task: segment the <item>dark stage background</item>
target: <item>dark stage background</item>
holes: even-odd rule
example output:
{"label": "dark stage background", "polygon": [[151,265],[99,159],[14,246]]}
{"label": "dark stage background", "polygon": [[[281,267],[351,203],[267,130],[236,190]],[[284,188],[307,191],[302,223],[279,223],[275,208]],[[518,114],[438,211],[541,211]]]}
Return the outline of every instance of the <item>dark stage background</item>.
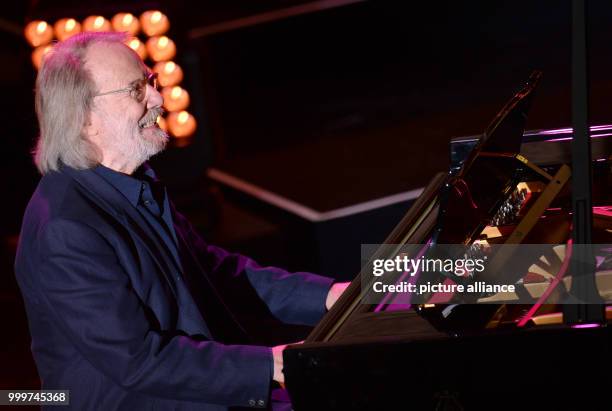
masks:
{"label": "dark stage background", "polygon": [[[207,168],[213,167],[321,212],[333,210],[424,186],[434,173],[448,168],[448,143],[451,137],[478,134],[534,68],[545,72],[527,124],[530,129],[563,127],[570,125],[570,1],[430,2],[426,5],[406,1],[316,2],[285,0],[224,0],[140,2],[41,0],[2,5],[0,16],[0,80],[2,124],[0,259],[0,389],[37,388],[39,383],[29,351],[30,342],[25,315],[12,268],[22,212],[39,178],[29,156],[38,129],[33,109],[34,71],[30,63],[30,49],[20,33],[27,20],[43,17],[52,21],[69,13],[74,17],[158,8],[169,15],[172,26],[169,36],[178,43],[177,61],[186,70],[184,85],[192,97],[192,110],[200,124],[196,136],[188,147],[173,147],[152,161],[159,175],[167,181],[178,208],[188,215],[209,241],[251,255],[265,264],[277,264],[293,269],[323,269],[318,259],[309,255],[322,246],[309,224],[273,207],[265,207],[206,178]],[[612,89],[612,2],[589,1],[591,96],[591,124],[611,123],[610,100]],[[375,226],[367,217],[357,221],[360,230],[345,233],[355,244],[381,241],[394,224]],[[284,11],[300,5],[313,12],[228,30],[224,23],[251,16],[282,16]],[[358,261],[348,261],[340,252],[333,271],[323,273],[345,279],[351,278]],[[346,4],[314,12],[312,8],[336,3]]]}

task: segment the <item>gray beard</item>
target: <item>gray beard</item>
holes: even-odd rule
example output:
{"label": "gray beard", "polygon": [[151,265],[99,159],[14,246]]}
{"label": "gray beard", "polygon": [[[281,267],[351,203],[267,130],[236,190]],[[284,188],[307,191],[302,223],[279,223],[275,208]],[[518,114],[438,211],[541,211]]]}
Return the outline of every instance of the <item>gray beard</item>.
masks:
{"label": "gray beard", "polygon": [[136,139],[130,143],[135,147],[133,148],[137,153],[137,158],[142,160],[139,165],[143,163],[149,159],[153,156],[164,150],[168,141],[168,136],[166,132],[160,129],[156,129],[155,132],[156,137],[153,141],[146,139],[142,136]]}
{"label": "gray beard", "polygon": [[136,136],[132,133],[129,134],[131,137],[123,141],[115,141],[115,149],[122,154],[124,158],[129,160],[134,165],[135,169],[155,155],[164,150],[169,139],[169,138],[166,132],[160,129],[155,130],[156,137],[153,141],[145,138],[141,135]]}

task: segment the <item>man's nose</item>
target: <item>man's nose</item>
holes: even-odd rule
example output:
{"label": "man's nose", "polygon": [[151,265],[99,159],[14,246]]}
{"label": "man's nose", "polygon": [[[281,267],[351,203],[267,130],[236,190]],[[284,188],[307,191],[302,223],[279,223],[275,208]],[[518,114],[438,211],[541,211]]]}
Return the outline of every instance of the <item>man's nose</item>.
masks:
{"label": "man's nose", "polygon": [[148,88],[147,93],[147,108],[150,109],[154,107],[158,107],[162,106],[163,102],[163,98],[157,89],[151,86],[152,85],[147,85]]}

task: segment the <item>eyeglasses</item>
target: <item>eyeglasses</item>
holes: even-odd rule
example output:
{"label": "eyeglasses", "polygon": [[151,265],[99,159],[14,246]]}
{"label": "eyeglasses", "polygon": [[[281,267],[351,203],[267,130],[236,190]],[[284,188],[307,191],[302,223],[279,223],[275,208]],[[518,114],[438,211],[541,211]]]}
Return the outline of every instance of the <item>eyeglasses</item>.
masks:
{"label": "eyeglasses", "polygon": [[125,88],[120,89],[97,94],[93,97],[126,92],[129,92],[131,97],[137,101],[137,102],[141,102],[145,99],[147,91],[147,85],[149,85],[157,90],[158,88],[158,80],[157,82],[158,73],[152,72],[146,75],[143,79],[135,81],[129,86]]}

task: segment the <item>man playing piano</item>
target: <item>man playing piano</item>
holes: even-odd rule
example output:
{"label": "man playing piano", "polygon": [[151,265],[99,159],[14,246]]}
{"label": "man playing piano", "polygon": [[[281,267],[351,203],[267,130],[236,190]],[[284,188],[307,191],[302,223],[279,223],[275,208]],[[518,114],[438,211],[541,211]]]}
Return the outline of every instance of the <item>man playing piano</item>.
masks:
{"label": "man playing piano", "polygon": [[169,137],[155,123],[162,110],[162,98],[156,87],[156,77],[124,42],[124,35],[116,33],[83,33],[56,45],[45,59],[36,82],[36,107],[40,128],[34,162],[43,176],[25,212],[15,266],[17,278],[25,301],[32,338],[32,348],[44,389],[70,389],[70,406],[75,409],[127,409],[225,410],[231,407],[274,408],[269,396],[273,380],[283,384],[282,347],[248,345],[244,330],[231,308],[238,294],[251,293],[264,302],[271,314],[283,322],[314,325],[336,300],[348,284],[332,284],[332,279],[308,273],[288,273],[278,268],[262,267],[247,257],[232,254],[203,242],[189,222],[174,210],[164,188],[144,161],[163,149]]}

